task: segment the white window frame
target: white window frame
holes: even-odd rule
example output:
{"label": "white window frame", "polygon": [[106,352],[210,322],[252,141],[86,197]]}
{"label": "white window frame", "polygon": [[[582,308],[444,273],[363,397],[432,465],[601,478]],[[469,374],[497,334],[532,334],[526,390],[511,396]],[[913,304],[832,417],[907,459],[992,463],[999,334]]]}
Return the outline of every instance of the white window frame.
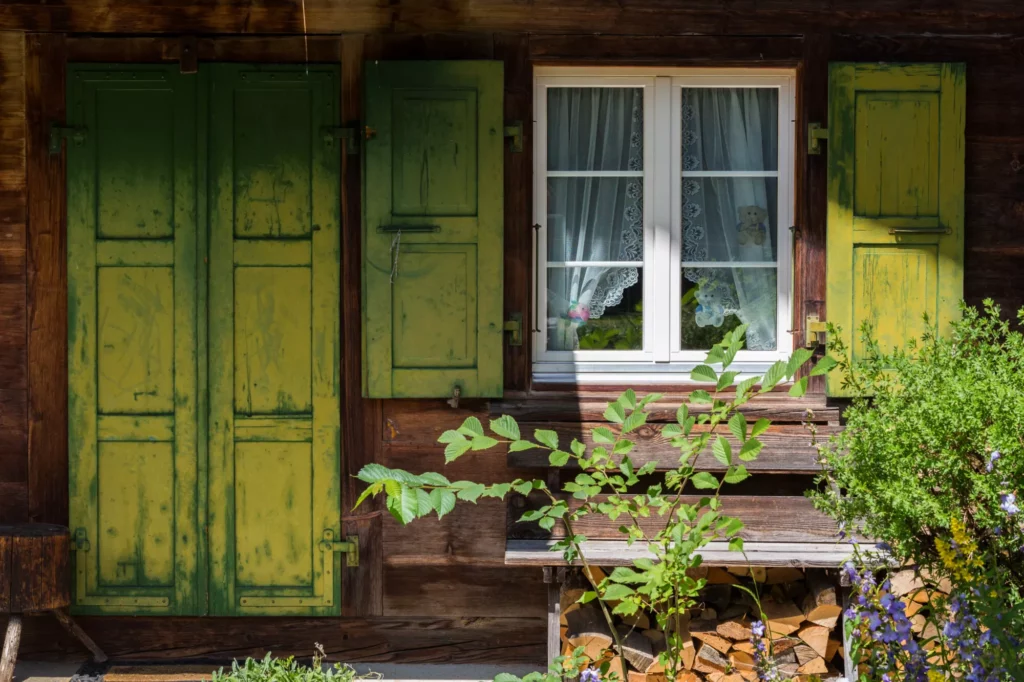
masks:
{"label": "white window frame", "polygon": [[[776,262],[778,287],[777,336],[779,349],[772,351],[739,351],[732,367],[744,376],[762,373],[775,361],[790,357],[793,342],[789,331],[792,315],[792,226],[795,207],[794,189],[795,137],[795,71],[786,69],[579,67],[539,67],[535,69],[534,112],[534,242],[536,270],[533,274],[535,310],[533,374],[535,382],[580,383],[680,383],[689,381],[689,371],[705,357],[707,350],[681,350],[679,299],[681,295],[681,180],[682,88],[741,87],[775,88],[779,90],[778,171],[753,172],[747,171],[700,172],[702,176],[733,177],[756,175],[778,178],[778,215],[773,217],[778,257]],[[547,89],[553,87],[643,87],[644,119],[643,172],[643,204],[644,262],[616,264],[621,267],[641,267],[643,272],[643,350],[620,351],[596,350],[547,351],[547,178],[572,173],[547,171]],[[668,144],[658,144],[658,135],[668,136]],[[670,296],[657,298],[655,292],[669,290]],[[609,175],[631,175],[626,171],[605,173]]]}

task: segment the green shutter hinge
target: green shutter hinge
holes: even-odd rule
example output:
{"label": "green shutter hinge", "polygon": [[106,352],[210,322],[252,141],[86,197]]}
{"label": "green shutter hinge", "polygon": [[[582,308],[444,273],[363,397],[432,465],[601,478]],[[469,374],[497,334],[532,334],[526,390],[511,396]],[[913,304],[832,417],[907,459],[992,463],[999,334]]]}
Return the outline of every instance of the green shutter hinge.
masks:
{"label": "green shutter hinge", "polygon": [[90,544],[87,538],[87,534],[86,529],[80,527],[75,530],[73,545],[73,550],[78,551],[87,552],[91,550]]}
{"label": "green shutter hinge", "polygon": [[87,129],[84,127],[64,126],[54,123],[50,125],[49,138],[49,155],[59,155],[62,147],[62,140],[66,139],[70,139],[76,146],[80,146],[84,142]]}
{"label": "green shutter hinge", "polygon": [[808,139],[807,148],[808,154],[817,155],[821,154],[821,141],[828,141],[828,130],[822,127],[820,123],[808,123]]}
{"label": "green shutter hinge", "polygon": [[513,153],[519,153],[523,152],[523,140],[524,134],[522,121],[513,121],[511,124],[504,127],[504,137],[510,137],[512,140],[510,148]]}
{"label": "green shutter hinge", "polygon": [[334,531],[328,529],[323,531],[320,548],[324,553],[333,552],[339,552],[345,554],[346,564],[347,567],[355,567],[359,566],[359,553],[358,536],[349,536],[343,541],[334,541]]}
{"label": "green shutter hinge", "polygon": [[321,132],[325,146],[330,149],[334,147],[335,140],[344,140],[347,155],[358,155],[360,146],[360,128],[357,126],[325,126],[321,128]]}
{"label": "green shutter hinge", "polygon": [[509,346],[518,347],[523,345],[522,326],[523,314],[518,312],[509,314],[509,319],[504,322],[503,330],[510,333],[508,343]]}
{"label": "green shutter hinge", "polygon": [[810,349],[816,347],[824,342],[823,338],[819,340],[819,334],[822,338],[826,332],[826,322],[820,320],[818,314],[811,314],[806,317],[805,322],[805,347]]}

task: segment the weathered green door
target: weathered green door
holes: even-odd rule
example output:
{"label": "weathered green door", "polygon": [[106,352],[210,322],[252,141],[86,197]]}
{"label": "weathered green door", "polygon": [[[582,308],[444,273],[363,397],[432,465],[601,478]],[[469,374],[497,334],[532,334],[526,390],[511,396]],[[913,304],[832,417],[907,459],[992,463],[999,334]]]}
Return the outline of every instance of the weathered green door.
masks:
{"label": "weathered green door", "polygon": [[[873,325],[876,337],[887,352],[926,331],[924,315],[942,331],[957,315],[963,288],[965,101],[965,69],[963,64],[878,64],[838,63],[830,65],[828,164],[829,170],[827,244],[827,319],[839,326],[854,359],[864,354],[859,327],[866,322]],[[848,395],[838,369],[827,378],[830,395]]]}
{"label": "weathered green door", "polygon": [[68,74],[68,121],[86,132],[68,141],[68,236],[70,520],[76,546],[74,605],[79,612],[173,614],[198,613],[206,596],[199,577],[201,511],[198,504],[197,333],[196,116],[196,79],[180,75],[176,67],[70,67]]}
{"label": "weathered green door", "polygon": [[324,141],[324,129],[336,124],[338,87],[334,69],[311,67],[259,70],[239,65],[215,65],[211,70],[209,192],[209,474],[210,604],[212,614],[338,614],[339,558],[329,541],[340,538],[339,267],[339,156],[337,146]]}
{"label": "weathered green door", "polygon": [[256,67],[203,64],[198,75],[181,75],[176,67],[70,67],[69,124],[82,130],[68,142],[69,336],[71,525],[77,536],[75,603],[77,611],[104,613],[325,615],[339,613],[340,558],[335,552],[340,533],[339,272],[339,151],[329,136],[337,118],[337,71],[329,67]]}
{"label": "weathered green door", "polygon": [[503,72],[502,62],[371,62],[366,65],[366,123],[372,133],[366,143],[364,197],[364,393],[371,397],[450,397],[457,388],[462,397],[497,397],[502,394],[503,134],[502,114]]}

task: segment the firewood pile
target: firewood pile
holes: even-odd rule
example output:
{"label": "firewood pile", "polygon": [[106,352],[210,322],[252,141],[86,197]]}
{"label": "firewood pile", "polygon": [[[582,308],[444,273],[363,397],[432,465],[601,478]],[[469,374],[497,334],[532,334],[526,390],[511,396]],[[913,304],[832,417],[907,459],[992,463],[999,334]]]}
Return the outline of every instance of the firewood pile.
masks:
{"label": "firewood pile", "polygon": [[[701,595],[701,603],[677,624],[684,643],[683,660],[685,671],[675,682],[747,682],[756,680],[755,645],[751,640],[751,623],[760,619],[754,598],[733,585],[743,585],[760,595],[765,627],[763,642],[787,679],[804,681],[840,679],[843,653],[841,623],[842,605],[838,598],[836,577],[823,569],[775,568],[700,568],[708,583]],[[586,586],[570,580],[563,588],[561,598],[561,637],[564,655],[581,646],[595,667],[610,661],[609,675],[614,670],[621,678],[622,660],[613,649],[614,641],[605,619],[596,603],[577,603]],[[658,661],[658,654],[665,649],[665,636],[651,614],[642,612],[629,616],[614,615],[628,670],[628,682],[667,682],[665,667]],[[598,568],[591,568],[598,580],[605,576]]]}

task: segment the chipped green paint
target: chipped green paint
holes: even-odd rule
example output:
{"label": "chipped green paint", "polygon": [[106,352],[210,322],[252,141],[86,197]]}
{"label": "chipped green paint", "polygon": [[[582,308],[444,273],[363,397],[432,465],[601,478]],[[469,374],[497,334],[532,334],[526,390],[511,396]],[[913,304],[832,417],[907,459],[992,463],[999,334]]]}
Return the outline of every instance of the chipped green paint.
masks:
{"label": "chipped green paint", "polygon": [[[827,287],[828,320],[839,326],[855,359],[864,353],[858,330],[868,320],[885,349],[925,332],[924,314],[943,331],[956,316],[963,289],[965,98],[965,69],[963,64],[876,64],[838,63],[830,64],[828,168]],[[836,370],[828,378],[828,394],[836,396],[850,395],[841,388],[842,375]]]}
{"label": "chipped green paint", "polygon": [[71,65],[68,71],[68,123],[90,130],[81,145],[69,145],[67,162],[69,317],[69,461],[71,529],[86,540],[76,553],[75,612],[82,613],[192,614],[202,612],[204,590],[198,579],[198,565],[196,325],[196,79],[180,75],[176,67]]}
{"label": "chipped green paint", "polygon": [[503,69],[501,62],[369,62],[366,66],[366,123],[375,133],[366,143],[364,195],[364,394],[370,397],[450,397],[457,386],[462,397],[498,397],[502,395],[503,129],[502,117]]}
{"label": "chipped green paint", "polygon": [[339,265],[340,261],[339,158],[319,137],[321,127],[337,125],[338,70],[331,67],[253,67],[241,65],[204,65],[197,76],[182,76],[176,67],[89,66],[69,67],[69,122],[99,132],[68,151],[69,333],[71,525],[83,539],[76,553],[75,610],[82,613],[213,615],[330,615],[340,613],[340,561],[333,550],[323,551],[323,535],[340,536]]}
{"label": "chipped green paint", "polygon": [[326,529],[340,534],[340,408],[339,365],[340,256],[339,153],[321,143],[320,128],[337,125],[338,71],[331,67],[255,67],[243,65],[212,65],[211,78],[209,165],[209,481],[210,613],[214,615],[330,615],[340,613],[338,571],[326,580],[319,540]]}

